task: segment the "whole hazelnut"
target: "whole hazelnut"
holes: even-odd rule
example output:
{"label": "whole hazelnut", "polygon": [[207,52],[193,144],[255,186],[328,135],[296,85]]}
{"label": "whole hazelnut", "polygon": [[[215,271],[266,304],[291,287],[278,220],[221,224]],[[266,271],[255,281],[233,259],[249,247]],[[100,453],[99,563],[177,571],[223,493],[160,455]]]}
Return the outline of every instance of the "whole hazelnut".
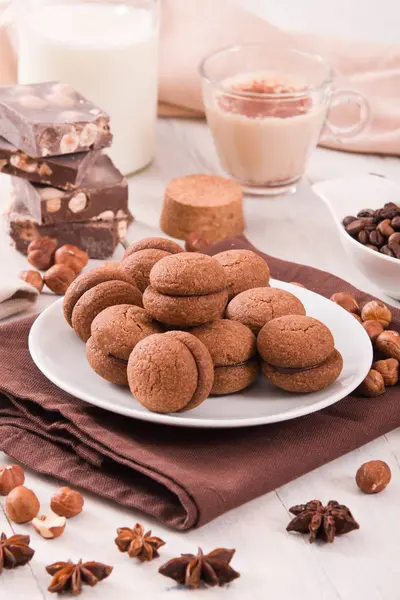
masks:
{"label": "whole hazelnut", "polygon": [[89,258],[87,253],[76,246],[67,244],[61,247],[56,251],[55,256],[55,264],[61,264],[73,270],[78,275],[87,264],[89,259]]}
{"label": "whole hazelnut", "polygon": [[361,465],[356,474],[356,483],[360,490],[367,494],[374,494],[383,491],[389,483],[391,479],[391,471],[388,465],[384,461],[374,460],[365,463]]}
{"label": "whole hazelnut", "polygon": [[200,252],[211,245],[208,241],[201,237],[201,234],[194,232],[188,234],[185,240],[185,250],[188,252]]}
{"label": "whole hazelnut", "polygon": [[27,252],[27,259],[34,267],[40,270],[46,270],[53,264],[54,254],[57,246],[55,241],[48,237],[41,237],[31,242],[28,247]]}
{"label": "whole hazelnut", "polygon": [[18,486],[22,486],[25,480],[24,470],[18,465],[7,465],[7,466],[0,468],[0,494],[5,495],[9,494],[12,490]]}
{"label": "whole hazelnut", "polygon": [[383,327],[379,321],[369,320],[362,322],[363,326],[370,338],[372,342],[376,342],[375,341],[380,333],[381,334],[384,330]]}
{"label": "whole hazelnut", "polygon": [[61,516],[52,515],[48,516],[44,515],[38,518],[35,518],[31,521],[34,528],[41,536],[46,539],[51,539],[59,537],[63,534],[66,526],[66,518]]}
{"label": "whole hazelnut", "polygon": [[58,515],[68,518],[72,518],[82,512],[84,501],[82,495],[77,491],[65,486],[60,488],[53,493],[50,505],[52,511]]}
{"label": "whole hazelnut", "polygon": [[364,380],[359,386],[358,391],[362,396],[367,397],[373,397],[381,395],[385,392],[385,387],[384,380],[382,376],[377,370],[371,369]]}
{"label": "whole hazelnut", "polygon": [[330,300],[334,302],[346,310],[351,313],[359,313],[359,306],[357,302],[353,296],[346,293],[340,292],[332,295]]}
{"label": "whole hazelnut", "polygon": [[7,516],[13,521],[19,524],[25,523],[30,521],[37,516],[40,508],[40,504],[38,499],[32,490],[21,485],[14,488],[6,497],[5,508]]}
{"label": "whole hazelnut", "polygon": [[361,312],[361,317],[363,321],[371,320],[375,320],[380,322],[382,326],[386,329],[389,325],[392,319],[392,314],[390,310],[383,302],[376,300],[372,300],[364,305]]}
{"label": "whole hazelnut", "polygon": [[48,288],[56,294],[61,295],[65,294],[69,286],[76,277],[76,273],[70,268],[66,266],[61,264],[53,265],[53,266],[44,273],[43,279]]}
{"label": "whole hazelnut", "polygon": [[20,271],[19,278],[32,286],[40,293],[42,290],[44,283],[41,275],[38,271],[30,270]]}
{"label": "whole hazelnut", "polygon": [[387,330],[380,334],[377,338],[375,343],[378,350],[382,352],[386,356],[390,358],[394,358],[400,361],[400,335],[397,331]]}
{"label": "whole hazelnut", "polygon": [[377,371],[381,374],[384,380],[385,386],[393,386],[397,384],[399,377],[399,361],[393,358],[390,358],[385,360],[379,360],[373,363],[372,368]]}

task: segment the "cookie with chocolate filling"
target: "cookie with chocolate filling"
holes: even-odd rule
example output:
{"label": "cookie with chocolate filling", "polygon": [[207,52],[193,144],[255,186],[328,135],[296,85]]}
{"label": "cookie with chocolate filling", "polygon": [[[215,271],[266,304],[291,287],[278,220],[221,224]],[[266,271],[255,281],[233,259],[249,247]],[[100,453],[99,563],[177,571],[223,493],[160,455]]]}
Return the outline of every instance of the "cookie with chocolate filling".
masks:
{"label": "cookie with chocolate filling", "polygon": [[254,252],[250,250],[242,249],[232,249],[214,255],[214,257],[222,266],[227,276],[229,300],[241,292],[252,288],[269,286],[270,271],[268,266],[264,259]]}
{"label": "cookie with chocolate filling", "polygon": [[203,324],[221,317],[225,309],[228,298],[226,276],[222,267],[214,258],[202,254],[184,252],[168,256],[158,261],[153,267],[150,273],[150,285],[143,294],[143,304],[148,313],[155,319],[166,325],[176,327],[189,327]]}
{"label": "cookie with chocolate filling", "polygon": [[333,383],[339,376],[343,367],[342,355],[334,348],[334,339],[329,329],[321,322],[311,317],[299,315],[287,315],[269,321],[260,331],[257,338],[258,351],[263,361],[262,366],[262,373],[271,383],[287,391],[306,393],[318,391]]}
{"label": "cookie with chocolate filling", "polygon": [[86,356],[89,363],[93,370],[100,376],[111,383],[119,385],[128,385],[127,370],[127,361],[105,353],[96,345],[92,337],[90,337],[86,343]]}
{"label": "cookie with chocolate filling", "polygon": [[305,315],[306,311],[301,301],[293,294],[284,290],[268,287],[257,287],[242,292],[233,298],[227,306],[225,315],[227,319],[238,321],[242,323],[248,327],[257,335],[264,325],[271,320],[286,315]]}
{"label": "cookie with chocolate filling", "polygon": [[211,358],[207,349],[198,339],[186,332],[173,331],[165,334],[155,334],[145,338],[136,345],[129,358],[127,371],[130,390],[135,397],[144,407],[153,412],[166,413],[192,409],[202,403],[209,395],[213,381],[213,366]]}
{"label": "cookie with chocolate filling", "polygon": [[256,355],[256,339],[251,330],[241,323],[224,319],[220,319],[208,324],[189,330],[209,349],[214,365],[214,383],[210,393],[217,395],[234,393],[244,389],[254,382],[259,372],[259,367]]}

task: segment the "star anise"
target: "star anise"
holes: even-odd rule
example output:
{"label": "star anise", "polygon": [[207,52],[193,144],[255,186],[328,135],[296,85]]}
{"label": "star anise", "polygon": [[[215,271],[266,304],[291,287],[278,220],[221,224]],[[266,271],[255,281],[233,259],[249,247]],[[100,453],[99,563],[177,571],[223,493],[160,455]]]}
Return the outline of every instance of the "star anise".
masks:
{"label": "star anise", "polygon": [[127,552],[131,558],[137,557],[141,562],[150,561],[158,557],[159,557],[158,549],[166,543],[163,540],[157,537],[151,535],[151,531],[144,532],[143,526],[137,523],[133,529],[127,528],[126,527],[117,529],[118,536],[116,537],[115,542],[121,552]]}
{"label": "star anise", "polygon": [[29,547],[30,537],[25,535],[15,535],[8,538],[6,536],[3,532],[0,537],[0,576],[4,568],[7,569],[12,569],[18,566],[27,564],[32,558],[35,551]]}
{"label": "star anise", "polygon": [[58,593],[65,591],[71,592],[73,596],[80,595],[82,588],[82,583],[92,586],[96,585],[100,581],[109,576],[113,569],[113,567],[93,561],[83,563],[81,559],[76,565],[70,561],[66,562],[58,562],[46,567],[47,572],[54,577],[53,578],[48,589],[49,592]]}
{"label": "star anise", "polygon": [[325,507],[319,500],[312,500],[306,504],[294,506],[288,510],[295,516],[287,527],[287,531],[295,531],[301,533],[309,533],[309,538],[310,544],[318,538],[331,543],[334,541],[335,535],[340,535],[348,533],[359,528],[359,524],[355,520],[351,512],[347,507],[331,499]]}
{"label": "star anise", "polygon": [[236,550],[231,550],[219,548],[205,555],[199,547],[197,555],[189,554],[183,554],[179,557],[171,560],[160,567],[159,573],[173,579],[180,584],[190,588],[198,588],[201,582],[209,586],[224,585],[241,576],[229,564]]}

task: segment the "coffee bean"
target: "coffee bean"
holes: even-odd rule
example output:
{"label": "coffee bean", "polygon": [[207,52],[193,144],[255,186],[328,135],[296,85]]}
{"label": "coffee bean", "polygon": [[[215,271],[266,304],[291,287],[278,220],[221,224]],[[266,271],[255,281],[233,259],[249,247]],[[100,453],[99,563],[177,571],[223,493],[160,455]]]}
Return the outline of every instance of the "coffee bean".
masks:
{"label": "coffee bean", "polygon": [[353,221],[345,228],[347,232],[348,233],[353,236],[354,236],[358,235],[360,231],[361,231],[365,228],[365,224],[363,219],[357,219]]}
{"label": "coffee bean", "polygon": [[388,245],[389,247],[393,252],[396,258],[400,258],[400,232],[396,232],[391,235],[388,240]]}
{"label": "coffee bean", "polygon": [[395,257],[395,255],[393,251],[387,246],[389,245],[385,245],[380,248],[380,252],[388,256]]}
{"label": "coffee bean", "polygon": [[386,203],[382,209],[378,209],[375,214],[375,215],[379,220],[388,219],[392,219],[397,216],[400,215],[400,207],[393,203]]}
{"label": "coffee bean", "polygon": [[373,217],[375,220],[375,210],[371,209],[364,209],[360,211],[359,211],[357,215],[358,218],[365,217]]}
{"label": "coffee bean", "polygon": [[[386,219],[382,221],[377,225],[377,229],[384,237],[388,238],[395,231],[391,224],[391,223],[390,219]],[[399,220],[399,224],[400,226],[400,222]]]}
{"label": "coffee bean", "polygon": [[369,237],[369,242],[373,245],[379,247],[383,246],[385,244],[386,240],[384,236],[376,229],[375,230],[370,232]]}
{"label": "coffee bean", "polygon": [[356,220],[356,217],[352,216],[347,216],[343,219],[342,223],[344,226],[345,227],[346,227],[352,222]]}
{"label": "coffee bean", "polygon": [[391,227],[396,231],[400,231],[400,216],[395,216],[391,221]]}
{"label": "coffee bean", "polygon": [[365,230],[361,230],[363,231],[360,231],[357,237],[358,241],[362,244],[364,244],[364,245],[369,243],[369,233]]}
{"label": "coffee bean", "polygon": [[378,252],[379,252],[379,248],[377,246],[370,244],[366,244],[365,247],[375,251]]}

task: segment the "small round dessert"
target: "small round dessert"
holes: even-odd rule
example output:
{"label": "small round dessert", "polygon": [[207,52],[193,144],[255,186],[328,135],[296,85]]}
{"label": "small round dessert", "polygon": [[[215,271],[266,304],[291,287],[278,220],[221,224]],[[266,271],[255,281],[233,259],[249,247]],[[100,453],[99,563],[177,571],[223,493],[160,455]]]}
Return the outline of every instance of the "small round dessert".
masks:
{"label": "small round dessert", "polygon": [[342,355],[334,348],[334,340],[329,328],[315,318],[299,315],[287,315],[269,321],[258,334],[257,343],[258,350],[263,360],[262,367],[263,374],[271,384],[290,392],[308,393],[318,391],[333,383],[339,376],[343,367]]}
{"label": "small round dessert", "polygon": [[196,231],[201,233],[202,238],[211,243],[221,240],[232,235],[237,235],[243,232],[245,226],[243,212],[243,191],[239,184],[230,179],[208,174],[196,174],[176,178],[170,181],[166,188],[160,223],[161,229],[167,234],[179,239],[186,239],[190,233]]}
{"label": "small round dessert", "polygon": [[144,239],[134,243],[125,251],[121,266],[134,280],[142,293],[149,286],[149,277],[151,269],[160,259],[173,254],[184,252],[183,248],[174,242],[165,238],[153,237]]}
{"label": "small round dessert", "polygon": [[163,258],[155,264],[150,273],[150,285],[145,291],[143,297],[144,307],[153,318],[168,326],[179,327],[189,327],[203,324],[221,317],[226,306],[228,298],[226,287],[226,276],[221,266],[211,257],[197,253],[188,253],[184,252]]}
{"label": "small round dessert", "polygon": [[256,355],[256,338],[249,328],[238,322],[224,319],[220,319],[200,327],[193,328],[190,332],[202,342],[210,352],[214,367],[214,383],[210,394],[218,395],[235,393],[244,389],[254,382],[259,372],[259,367]]}
{"label": "small round dessert", "polygon": [[145,338],[136,345],[129,358],[127,371],[130,390],[135,397],[144,407],[153,412],[166,413],[192,409],[199,405],[208,397],[213,381],[213,367],[211,358],[206,348],[195,338],[191,334],[184,332],[169,332],[165,334],[155,334]]}
{"label": "small round dessert", "polygon": [[96,316],[92,322],[91,327],[91,338],[98,348],[105,354],[127,361],[131,352],[138,342],[150,335],[164,331],[161,325],[153,320],[151,317],[144,309],[134,305],[124,304],[120,304],[111,306],[105,309]]}
{"label": "small round dessert", "polygon": [[244,291],[252,288],[263,287],[269,287],[270,272],[267,263],[258,255],[251,250],[241,249],[232,249],[214,255],[214,257],[222,266],[226,274],[228,281],[228,288],[229,300]]}
{"label": "small round dessert", "polygon": [[91,325],[95,317],[105,309],[113,305],[124,304],[141,305],[142,301],[141,294],[136,285],[123,281],[115,280],[102,282],[88,290],[79,298],[74,307],[72,313],[72,327],[81,339],[86,342],[91,335]]}
{"label": "small round dessert", "polygon": [[93,370],[100,376],[111,383],[118,385],[128,385],[127,368],[127,361],[105,353],[96,345],[92,337],[90,337],[86,343],[86,356],[89,363]]}
{"label": "small round dessert", "polygon": [[123,281],[130,284],[136,288],[136,300],[135,304],[142,307],[141,294],[135,283],[134,279],[126,272],[120,268],[119,263],[106,263],[102,266],[81,274],[75,279],[69,287],[64,297],[63,306],[64,316],[68,324],[72,327],[72,314],[75,306],[78,301],[85,293],[99,284],[110,281]]}
{"label": "small round dessert", "polygon": [[266,287],[257,287],[240,293],[231,300],[227,306],[225,315],[228,319],[241,322],[248,327],[257,335],[264,325],[272,319],[287,315],[305,315],[306,311],[301,301],[293,294],[281,289]]}

